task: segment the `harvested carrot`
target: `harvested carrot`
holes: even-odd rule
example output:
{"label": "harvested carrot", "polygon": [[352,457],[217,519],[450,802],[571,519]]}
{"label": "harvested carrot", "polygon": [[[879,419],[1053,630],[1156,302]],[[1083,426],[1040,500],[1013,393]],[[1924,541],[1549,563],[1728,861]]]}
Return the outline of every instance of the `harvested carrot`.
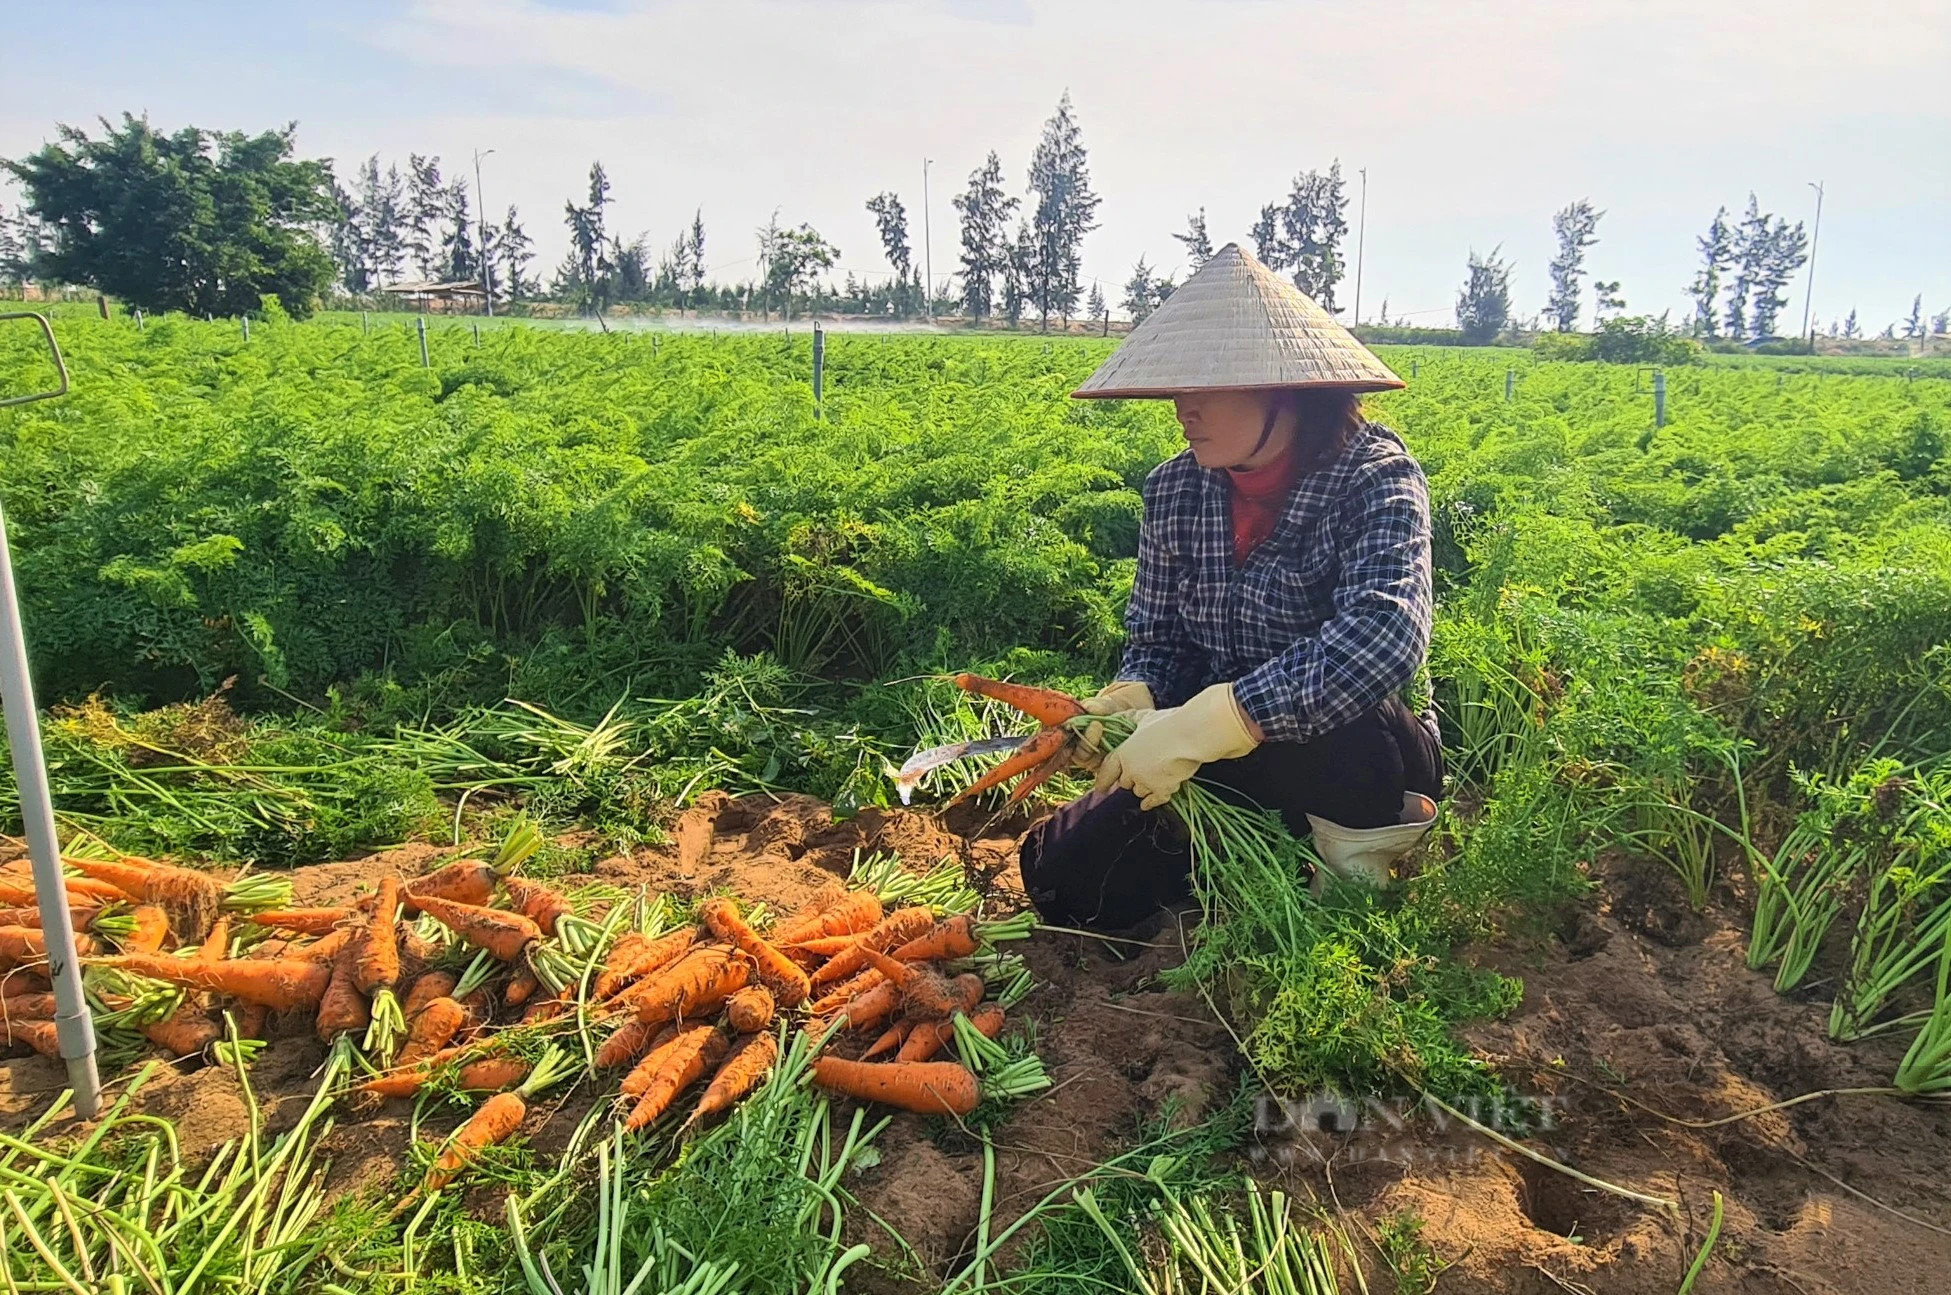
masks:
{"label": "harvested carrot", "polygon": [[257,924],[299,934],[326,935],[342,922],[358,917],[357,909],[341,907],[315,907],[259,911],[249,915],[249,920]]}
{"label": "harvested carrot", "polygon": [[458,860],[432,872],[405,882],[401,889],[402,903],[410,916],[423,908],[421,901],[427,898],[476,905],[486,905],[492,902],[499,876],[490,864],[476,860]]}
{"label": "harvested carrot", "polygon": [[[18,926],[38,929],[42,927],[41,915],[38,907],[0,908],[0,926]],[[78,934],[86,932],[93,921],[103,910],[102,905],[91,904],[84,906],[70,905],[70,921],[72,929]]]}
{"label": "harvested carrot", "polygon": [[768,938],[781,945],[793,942],[798,928],[804,925],[816,924],[821,915],[847,899],[849,893],[839,885],[831,884],[820,889],[805,903],[791,914],[776,921],[768,934]]}
{"label": "harvested carrot", "polygon": [[950,1015],[958,1006],[957,992],[940,973],[918,964],[900,962],[883,953],[870,951],[866,955],[873,966],[878,970],[898,989],[903,1003],[910,1013],[928,1018]]}
{"label": "harvested carrot", "polygon": [[196,957],[205,962],[218,962],[227,959],[229,955],[230,931],[230,919],[228,915],[220,915],[214,922],[198,949]]}
{"label": "harvested carrot", "polygon": [[356,966],[356,981],[361,992],[390,991],[397,985],[400,969],[397,914],[399,899],[399,883],[397,877],[387,876],[381,881],[373,910],[366,922],[367,938],[363,943]]}
{"label": "harvested carrot", "polygon": [[908,962],[939,961],[969,956],[976,952],[979,942],[975,932],[975,921],[969,914],[957,914],[942,921],[925,934],[894,949],[891,954],[897,961]]}
{"label": "harvested carrot", "polygon": [[635,1062],[651,1047],[652,1041],[660,1031],[668,1027],[633,1018],[614,1031],[596,1050],[595,1060],[597,1067],[609,1069]]}
{"label": "harvested carrot", "polygon": [[921,905],[894,910],[863,935],[857,944],[828,961],[811,978],[813,985],[826,985],[852,975],[868,965],[866,954],[870,951],[885,951],[922,935],[934,925],[935,920],[931,910]]}
{"label": "harvested carrot", "polygon": [[961,673],[954,676],[955,685],[965,691],[1000,701],[1046,726],[1058,726],[1084,713],[1083,705],[1077,698],[1060,691],[987,678],[969,673]]}
{"label": "harvested carrot", "polygon": [[[118,887],[82,877],[66,877],[63,883],[71,904],[97,906],[109,902],[126,902],[131,898]],[[37,906],[39,894],[30,880],[0,877],[0,904],[12,906]]]}
{"label": "harvested carrot", "polygon": [[806,955],[818,960],[830,958],[846,951],[860,940],[862,933],[851,933],[845,935],[821,937],[785,947],[786,952],[795,955]]}
{"label": "harvested carrot", "polygon": [[59,1043],[56,1025],[50,1020],[0,1019],[0,1046],[24,1043],[42,1056],[59,1059]]}
{"label": "harvested carrot", "polygon": [[677,1096],[717,1063],[725,1054],[727,1047],[726,1037],[712,1025],[698,1025],[682,1031],[663,1058],[663,1062],[625,1121],[625,1129],[636,1130],[648,1126],[665,1112]]}
{"label": "harvested carrot", "polygon": [[206,1008],[192,996],[188,996],[168,1018],[142,1027],[144,1036],[178,1059],[199,1054],[222,1037],[222,1027]]}
{"label": "harvested carrot", "polygon": [[773,995],[764,985],[749,985],[731,996],[726,1003],[727,1020],[734,1031],[743,1034],[750,1034],[765,1030],[772,1022],[777,1004]]}
{"label": "harvested carrot", "polygon": [[240,1003],[232,1012],[238,1039],[262,1039],[269,1011],[262,1004]]}
{"label": "harvested carrot", "polygon": [[876,894],[866,891],[843,892],[815,913],[795,918],[775,928],[770,934],[772,941],[779,945],[798,943],[813,939],[857,934],[869,930],[886,915]]}
{"label": "harvested carrot", "polygon": [[862,1062],[822,1056],[813,1062],[813,1083],[834,1092],[919,1113],[964,1116],[974,1111],[982,1098],[976,1075],[956,1062]]}
{"label": "harvested carrot", "polygon": [[52,1019],[57,1009],[56,996],[49,992],[38,992],[0,998],[0,1017],[14,1017],[24,1019]]}
{"label": "harvested carrot", "polygon": [[456,1133],[432,1166],[423,1185],[423,1192],[441,1190],[486,1147],[500,1144],[514,1133],[526,1115],[526,1104],[517,1093],[499,1093],[488,1099]]}
{"label": "harvested carrot", "polygon": [[901,1004],[900,992],[895,985],[884,981],[856,998],[839,1010],[835,1017],[845,1022],[848,1028],[855,1030],[866,1030],[886,1020]]}
{"label": "harvested carrot", "polygon": [[[897,1055],[899,1061],[926,1061],[932,1059],[955,1038],[955,1016],[919,1023],[905,1041]],[[1003,1025],[1003,1012],[999,1005],[990,1004],[987,1009],[978,1010],[972,1002],[962,1013],[987,1037],[995,1038]]]}
{"label": "harvested carrot", "polygon": [[508,876],[501,880],[517,911],[537,924],[545,934],[554,936],[559,917],[574,914],[573,904],[559,891],[522,877]]}
{"label": "harvested carrot", "polygon": [[634,997],[640,1018],[653,1022],[699,1017],[715,1010],[730,996],[746,985],[750,975],[750,964],[744,956],[722,948],[712,947],[696,951],[653,980],[643,982],[650,987]]}
{"label": "harvested carrot", "polygon": [[1014,806],[1023,802],[1036,789],[1070,765],[1075,751],[1076,740],[1074,735],[1065,739],[1044,762],[1036,766],[1013,788],[1006,801],[1007,805]]}
{"label": "harvested carrot", "polygon": [[680,1036],[684,1027],[668,1024],[657,1028],[649,1044],[620,1085],[620,1094],[626,1097],[639,1098],[646,1092]]}
{"label": "harvested carrot", "polygon": [[510,1007],[520,1006],[528,1002],[540,985],[540,981],[531,968],[525,965],[518,968],[503,990],[503,1002]]}
{"label": "harvested carrot", "polygon": [[384,1098],[408,1097],[417,1093],[432,1077],[434,1068],[459,1056],[468,1049],[461,1047],[450,1047],[435,1052],[411,1065],[397,1067],[358,1085],[355,1091]]}
{"label": "harvested carrot", "polygon": [[456,1084],[461,1090],[497,1092],[517,1086],[526,1079],[532,1068],[529,1062],[516,1058],[486,1058],[461,1067],[456,1077]]}
{"label": "harvested carrot", "polygon": [[805,1001],[810,991],[810,982],[806,972],[761,936],[739,915],[735,902],[726,897],[714,897],[699,907],[699,917],[716,936],[732,943],[752,959],[758,980],[771,992],[779,1005],[790,1008]]}
{"label": "harvested carrot", "polygon": [[447,971],[431,970],[421,974],[412,984],[402,1004],[402,1011],[409,1021],[433,1000],[450,996],[457,983],[456,977]]}
{"label": "harvested carrot", "polygon": [[870,967],[838,985],[809,1006],[809,1010],[816,1015],[829,1015],[869,990],[885,983],[885,977],[877,970]]}
{"label": "harvested carrot", "polygon": [[695,1109],[683,1126],[687,1129],[705,1119],[728,1109],[752,1090],[773,1068],[779,1057],[777,1038],[767,1031],[749,1035],[734,1048],[718,1068]]}
{"label": "harvested carrot", "polygon": [[348,944],[332,965],[330,978],[315,1019],[315,1031],[320,1041],[329,1045],[344,1034],[365,1029],[371,1022],[369,1004],[357,985],[358,967],[363,953],[358,944]]}
{"label": "harvested carrot", "polygon": [[422,895],[415,898],[420,908],[470,944],[485,950],[501,961],[512,962],[531,944],[543,937],[540,927],[522,915],[470,904]]}
{"label": "harvested carrot", "polygon": [[631,934],[620,938],[607,956],[603,967],[592,986],[592,996],[599,1001],[611,999],[628,986],[671,965],[691,950],[698,936],[698,929],[693,925],[654,939],[638,935],[634,941]]}
{"label": "harvested carrot", "polygon": [[361,935],[362,928],[357,925],[347,925],[334,930],[318,940],[293,950],[291,956],[299,959],[327,963],[335,961],[343,950]]}
{"label": "harvested carrot", "polygon": [[895,1051],[900,1048],[914,1028],[917,1022],[911,1018],[904,1018],[891,1024],[879,1038],[862,1053],[861,1059],[866,1060]]}
{"label": "harvested carrot", "polygon": [[1037,769],[1062,751],[1068,743],[1070,735],[1067,729],[1051,727],[1040,730],[1012,755],[986,772],[968,787],[953,797],[944,806],[945,810],[1006,781],[1011,777]]}
{"label": "harvested carrot", "polygon": [[549,1020],[559,1016],[574,1004],[576,985],[570,984],[560,994],[548,995],[531,1001],[522,1015],[520,1023],[527,1025]]}
{"label": "harvested carrot", "polygon": [[143,904],[134,908],[130,915],[135,924],[133,932],[122,943],[123,950],[132,953],[154,953],[161,950],[170,933],[170,917],[159,905]]}
{"label": "harvested carrot", "polygon": [[[13,927],[0,927],[0,970],[20,964],[43,963],[47,957],[46,938],[39,928]],[[77,952],[84,955],[92,952],[95,946],[93,940],[84,935],[76,935],[75,940]]]}
{"label": "harvested carrot", "polygon": [[171,926],[180,940],[189,943],[200,941],[219,911],[223,890],[214,876],[195,870],[127,856],[113,861],[63,857],[63,862],[90,879],[115,886],[132,899],[156,904],[168,914]]}
{"label": "harvested carrot", "polygon": [[410,1021],[406,1040],[395,1060],[396,1067],[407,1067],[431,1057],[450,1042],[466,1022],[468,1013],[461,1003],[451,998],[441,997],[428,1001]]}

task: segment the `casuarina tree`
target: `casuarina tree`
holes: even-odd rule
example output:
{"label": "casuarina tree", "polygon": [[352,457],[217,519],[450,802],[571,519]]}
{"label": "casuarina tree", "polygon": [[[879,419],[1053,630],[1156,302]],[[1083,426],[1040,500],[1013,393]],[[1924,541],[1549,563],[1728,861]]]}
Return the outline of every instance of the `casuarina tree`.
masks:
{"label": "casuarina tree", "polygon": [[189,127],[164,136],[145,119],[124,114],[119,127],[104,121],[100,139],[64,124],[53,143],[4,167],[24,188],[25,209],[44,226],[46,245],[37,253],[36,276],[94,288],[152,312],[170,310],[234,315],[259,308],[262,296],[275,293],[289,314],[304,316],[335,275],[324,240],[340,211],[328,162],[293,158],[295,125],[254,136]]}
{"label": "casuarina tree", "polygon": [[1469,255],[1466,281],[1460,292],[1456,309],[1457,323],[1465,342],[1475,345],[1489,344],[1507,326],[1510,316],[1510,268],[1499,256],[1500,248],[1494,248],[1488,256],[1481,257],[1473,250]]}
{"label": "casuarina tree", "polygon": [[1096,227],[1095,212],[1100,201],[1091,188],[1086,152],[1067,90],[1052,117],[1046,122],[1030,166],[1028,189],[1034,198],[1031,220],[1032,241],[1029,250],[1029,298],[1037,308],[1045,332],[1052,313],[1068,319],[1081,295],[1081,245],[1084,235]]}
{"label": "casuarina tree", "polygon": [[962,220],[960,225],[963,308],[974,322],[994,312],[998,279],[1009,272],[1010,246],[1007,226],[1019,202],[1004,192],[1002,167],[997,153],[992,150],[981,167],[971,173],[966,190],[952,200]]}
{"label": "casuarina tree", "polygon": [[1173,238],[1185,246],[1191,270],[1195,272],[1204,266],[1215,253],[1208,231],[1205,210],[1202,206],[1196,215],[1188,217],[1187,230],[1183,233],[1174,234]]}
{"label": "casuarina tree", "polygon": [[1575,329],[1581,309],[1580,297],[1586,250],[1596,243],[1596,225],[1604,213],[1595,209],[1588,199],[1580,199],[1555,213],[1553,223],[1558,243],[1557,253],[1549,264],[1551,288],[1544,314],[1553,321],[1556,331],[1567,334]]}

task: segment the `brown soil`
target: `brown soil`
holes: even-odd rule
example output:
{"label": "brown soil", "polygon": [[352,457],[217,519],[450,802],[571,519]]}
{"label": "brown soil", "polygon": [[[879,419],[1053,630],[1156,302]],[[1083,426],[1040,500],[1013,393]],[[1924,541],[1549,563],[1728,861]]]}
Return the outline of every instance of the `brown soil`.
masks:
{"label": "brown soil", "polygon": [[[1460,1128],[1396,1116],[1385,1104],[1340,1112],[1340,1132],[1321,1132],[1318,1102],[1300,1128],[1267,1117],[1250,1155],[1259,1173],[1339,1214],[1360,1238],[1405,1209],[1424,1219],[1423,1238],[1447,1267],[1437,1291],[1671,1295],[1703,1238],[1714,1190],[1726,1194],[1726,1225],[1695,1291],[1769,1295],[1923,1295],[1951,1289],[1951,1213],[1942,1167],[1951,1159],[1951,1110],[1874,1095],[1833,1096],[1711,1128],[1688,1127],[1821,1089],[1886,1085],[1905,1042],[1895,1037],[1842,1048],[1827,1041],[1825,998],[1783,998],[1742,965],[1742,919],[1732,910],[1694,915],[1659,865],[1612,861],[1599,868],[1600,900],[1566,916],[1550,939],[1486,949],[1482,959],[1525,980],[1524,1004],[1508,1019],[1475,1027],[1470,1039],[1548,1118],[1525,1143],[1606,1182],[1679,1201],[1683,1219],[1586,1186]],[[1039,986],[1017,1015],[1034,1019],[1054,1089],[1020,1108],[998,1133],[998,1227],[1062,1182],[1126,1147],[1138,1125],[1169,1109],[1192,1121],[1237,1089],[1240,1063],[1226,1030],[1196,996],[1164,992],[1156,977],[1180,958],[1180,924],[1167,919],[1119,944],[1045,931],[1022,946]],[[698,894],[726,889],[786,912],[845,875],[858,851],[897,850],[912,867],[959,856],[1007,906],[1017,895],[1012,823],[874,810],[842,823],[809,797],[708,800],[665,846],[598,862],[588,879]],[[960,1132],[904,1115],[879,1138],[880,1163],[857,1176],[854,1227],[863,1239],[881,1238],[877,1267],[850,1270],[853,1290],[916,1290],[967,1258],[980,1205],[980,1153]],[[242,1131],[246,1106],[229,1072],[162,1065],[143,1091],[148,1108],[173,1118],[187,1150],[199,1155]],[[343,1114],[326,1143],[332,1192],[389,1187],[405,1163],[409,1106],[399,1101]],[[255,1063],[251,1082],[275,1129],[302,1109],[324,1051],[293,1021]],[[349,899],[387,869],[424,870],[451,852],[413,845],[375,857],[295,872],[300,904]],[[29,1056],[0,1062],[0,1129],[25,1125],[61,1086],[56,1064]],[[526,1131],[541,1159],[558,1154],[576,1121],[601,1096],[584,1086],[533,1112]],[[1372,1243],[1363,1246],[1370,1290],[1395,1288]],[[887,1244],[869,1214],[900,1230],[911,1252]],[[449,1129],[459,1114],[425,1120],[423,1138]],[[476,1203],[486,1217],[499,1207],[490,1191]]]}

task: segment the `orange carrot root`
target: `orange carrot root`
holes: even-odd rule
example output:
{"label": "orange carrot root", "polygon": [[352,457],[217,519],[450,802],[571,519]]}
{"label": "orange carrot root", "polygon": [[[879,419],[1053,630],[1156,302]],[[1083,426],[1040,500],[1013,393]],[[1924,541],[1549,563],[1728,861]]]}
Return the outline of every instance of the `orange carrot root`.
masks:
{"label": "orange carrot root", "polygon": [[692,1114],[684,1124],[687,1129],[705,1119],[727,1110],[757,1086],[761,1079],[772,1070],[778,1059],[778,1040],[770,1033],[756,1033],[746,1037],[734,1048],[719,1067]]}
{"label": "orange carrot root", "polygon": [[908,962],[942,961],[973,955],[978,947],[974,920],[969,914],[957,914],[939,923],[927,933],[894,949],[891,954],[897,961]]}
{"label": "orange carrot root", "polygon": [[896,910],[888,915],[862,936],[857,944],[828,961],[810,978],[814,986],[830,984],[852,975],[868,965],[866,954],[870,951],[883,951],[914,939],[931,929],[935,921],[932,911],[925,907],[915,906]]}
{"label": "orange carrot root", "polygon": [[705,901],[699,908],[699,917],[715,935],[733,944],[752,959],[757,978],[773,995],[779,1005],[790,1008],[805,1001],[810,991],[810,981],[805,971],[755,931],[738,913],[736,904],[730,899],[719,897]]}
{"label": "orange carrot root", "polygon": [[106,966],[173,985],[222,993],[281,1012],[318,1007],[332,979],[331,965],[295,959],[271,960],[242,959],[211,963],[159,954],[128,954],[91,960],[92,965]]}
{"label": "orange carrot root", "polygon": [[919,1113],[964,1116],[974,1111],[981,1101],[980,1085],[972,1072],[955,1062],[857,1062],[822,1055],[813,1062],[813,1083],[834,1092]]}
{"label": "orange carrot root", "polygon": [[1044,728],[1033,736],[1014,754],[986,772],[973,783],[948,801],[943,808],[951,808],[1019,774],[1034,770],[1061,752],[1069,740],[1069,731],[1061,728]]}
{"label": "orange carrot root", "polygon": [[1047,726],[1058,726],[1084,713],[1083,706],[1078,699],[1060,691],[992,679],[962,672],[954,677],[955,685],[965,691],[1000,701]]}
{"label": "orange carrot root", "polygon": [[476,1158],[482,1149],[503,1142],[517,1130],[526,1114],[526,1104],[517,1093],[503,1092],[490,1097],[454,1135],[435,1161],[421,1187],[425,1194],[442,1189]]}
{"label": "orange carrot root", "polygon": [[505,962],[514,962],[529,945],[542,937],[541,929],[531,920],[518,914],[424,895],[415,897],[419,907],[468,943]]}
{"label": "orange carrot root", "polygon": [[731,996],[726,1003],[727,1020],[736,1033],[751,1034],[766,1030],[775,1016],[776,1001],[772,993],[764,985],[749,985]]}
{"label": "orange carrot root", "polygon": [[328,934],[341,923],[357,916],[357,909],[341,907],[315,907],[260,911],[249,915],[249,920],[257,924],[297,934],[318,935]]}
{"label": "orange carrot root", "polygon": [[773,929],[768,936],[775,945],[795,944],[814,939],[858,934],[872,928],[886,915],[877,896],[867,891],[844,892],[814,913],[800,915]]}
{"label": "orange carrot root", "polygon": [[656,1121],[682,1091],[699,1078],[725,1055],[727,1044],[725,1037],[714,1026],[700,1025],[683,1030],[663,1056],[661,1066],[651,1078],[643,1094],[625,1120],[625,1128],[632,1130],[641,1129]]}
{"label": "orange carrot root", "polygon": [[503,879],[503,884],[517,911],[537,924],[546,935],[554,936],[559,917],[574,914],[573,906],[561,892],[525,878],[509,876]]}

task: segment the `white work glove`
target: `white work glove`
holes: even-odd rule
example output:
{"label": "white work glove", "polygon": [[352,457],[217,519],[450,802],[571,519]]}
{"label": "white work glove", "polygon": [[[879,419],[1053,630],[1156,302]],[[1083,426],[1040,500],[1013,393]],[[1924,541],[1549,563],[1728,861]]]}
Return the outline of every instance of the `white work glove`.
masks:
{"label": "white work glove", "polygon": [[1142,810],[1159,808],[1206,762],[1242,757],[1258,747],[1229,682],[1208,687],[1182,706],[1141,715],[1138,728],[1118,747],[1102,756],[1095,787],[1100,792],[1123,786],[1139,796]]}
{"label": "white work glove", "polygon": [[[1081,703],[1086,714],[1098,716],[1138,711],[1152,711],[1155,705],[1149,686],[1139,680],[1121,680],[1110,684]],[[1091,723],[1083,730],[1075,762],[1083,768],[1096,769],[1104,753],[1102,723]]]}

